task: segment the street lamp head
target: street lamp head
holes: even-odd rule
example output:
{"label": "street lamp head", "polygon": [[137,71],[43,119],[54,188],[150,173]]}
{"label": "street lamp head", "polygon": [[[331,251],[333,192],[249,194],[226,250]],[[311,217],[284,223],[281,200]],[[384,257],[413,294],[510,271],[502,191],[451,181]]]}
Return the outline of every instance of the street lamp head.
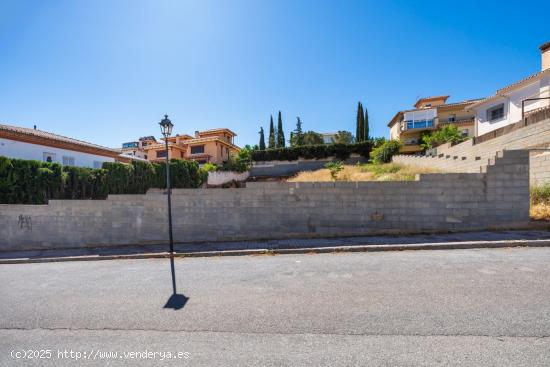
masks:
{"label": "street lamp head", "polygon": [[164,115],[164,119],[159,123],[162,135],[166,137],[170,136],[172,132],[173,125],[169,118],[168,120],[168,115]]}

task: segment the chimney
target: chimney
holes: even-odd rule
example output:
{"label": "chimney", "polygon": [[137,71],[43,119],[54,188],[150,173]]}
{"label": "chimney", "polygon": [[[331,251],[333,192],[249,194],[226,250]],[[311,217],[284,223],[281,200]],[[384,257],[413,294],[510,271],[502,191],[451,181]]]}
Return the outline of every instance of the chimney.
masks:
{"label": "chimney", "polygon": [[36,124],[35,126],[34,124],[34,130],[38,129],[37,128]]}
{"label": "chimney", "polygon": [[545,70],[550,68],[550,41],[549,41],[540,46],[539,48],[541,52],[541,70]]}
{"label": "chimney", "polygon": [[195,138],[199,138],[199,131],[195,131]]}

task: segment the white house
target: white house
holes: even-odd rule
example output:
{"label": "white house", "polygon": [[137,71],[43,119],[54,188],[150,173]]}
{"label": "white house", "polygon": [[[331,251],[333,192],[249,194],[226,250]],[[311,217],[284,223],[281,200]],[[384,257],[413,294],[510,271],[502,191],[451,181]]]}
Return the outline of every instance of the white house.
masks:
{"label": "white house", "polygon": [[338,134],[339,133],[320,133],[320,134],[322,137],[324,143],[326,144],[330,144],[334,143]]}
{"label": "white house", "polygon": [[119,150],[109,148],[43,131],[35,129],[0,124],[0,156],[22,159],[35,160],[47,162],[55,162],[66,165],[95,168],[101,168],[103,162],[113,162],[117,161],[128,162],[131,158],[122,156]]}
{"label": "white house", "polygon": [[522,108],[525,115],[544,108],[550,108],[550,65],[550,41],[540,46],[541,56],[541,71],[531,75],[517,82],[498,90],[495,94],[469,106],[469,108],[475,111],[475,136],[479,136],[504,126],[512,124],[522,120]]}

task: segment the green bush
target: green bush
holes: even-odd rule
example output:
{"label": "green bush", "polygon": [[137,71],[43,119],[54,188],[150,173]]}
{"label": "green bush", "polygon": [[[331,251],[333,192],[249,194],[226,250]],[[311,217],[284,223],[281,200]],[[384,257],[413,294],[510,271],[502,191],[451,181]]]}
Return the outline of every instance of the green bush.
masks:
{"label": "green bush", "polygon": [[364,157],[368,157],[372,147],[372,143],[369,141],[353,144],[331,144],[305,145],[282,148],[251,151],[251,159],[254,161],[270,161],[274,160],[291,161],[301,158],[308,159],[321,159],[329,157],[335,157],[341,160],[346,160],[353,153],[358,154]]}
{"label": "green bush", "polygon": [[212,163],[205,163],[202,167],[203,170],[208,173],[209,172],[217,171],[218,167],[216,164]]}
{"label": "green bush", "polygon": [[531,201],[532,204],[550,204],[550,184],[543,184],[545,185],[535,186],[531,187],[530,191]]}
{"label": "green bush", "polygon": [[247,145],[239,151],[237,155],[232,155],[225,161],[223,163],[218,169],[222,171],[229,171],[244,172],[249,170],[251,166],[251,158],[253,150],[249,145]]}
{"label": "green bush", "polygon": [[344,169],[343,163],[341,162],[330,162],[326,164],[325,163],[325,168],[329,169],[331,177],[335,182],[338,178],[338,173],[342,170]]}
{"label": "green bush", "polygon": [[[63,166],[57,163],[50,163],[31,160],[10,159],[5,157],[0,157],[0,203],[17,204],[44,204],[50,199],[105,199],[108,194],[143,194],[150,188],[165,188],[166,178],[165,163],[151,163],[134,161],[130,164],[105,162],[101,169],[94,169],[81,167]],[[172,188],[195,188],[200,187],[207,177],[207,172],[201,170],[196,162],[177,160],[172,160],[170,164]]]}
{"label": "green bush", "polygon": [[463,136],[456,125],[445,125],[442,129],[431,132],[427,132],[422,134],[421,141],[422,139],[421,145],[423,149],[430,149],[438,145],[449,142],[453,144],[459,143],[468,139],[468,138]]}
{"label": "green bush", "polygon": [[390,140],[384,142],[378,147],[372,150],[370,157],[373,163],[377,164],[384,163],[389,163],[394,155],[397,154],[402,146],[401,142],[397,140]]}

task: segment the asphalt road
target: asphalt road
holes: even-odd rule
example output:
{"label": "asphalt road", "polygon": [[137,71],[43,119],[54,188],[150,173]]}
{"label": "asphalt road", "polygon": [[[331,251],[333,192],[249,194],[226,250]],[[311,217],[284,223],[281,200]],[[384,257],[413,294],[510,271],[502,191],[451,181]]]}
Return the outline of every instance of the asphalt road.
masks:
{"label": "asphalt road", "polygon": [[[550,366],[550,248],[494,249],[264,256],[176,259],[177,290],[188,298],[183,308],[176,310],[163,308],[172,291],[169,261],[164,259],[0,265],[0,366],[25,365],[45,366],[106,365],[274,366],[283,365],[342,366],[346,365],[419,366],[446,365],[479,366]],[[179,352],[179,358],[167,359],[168,351],[174,356]],[[44,357],[28,359],[29,355]]]}

